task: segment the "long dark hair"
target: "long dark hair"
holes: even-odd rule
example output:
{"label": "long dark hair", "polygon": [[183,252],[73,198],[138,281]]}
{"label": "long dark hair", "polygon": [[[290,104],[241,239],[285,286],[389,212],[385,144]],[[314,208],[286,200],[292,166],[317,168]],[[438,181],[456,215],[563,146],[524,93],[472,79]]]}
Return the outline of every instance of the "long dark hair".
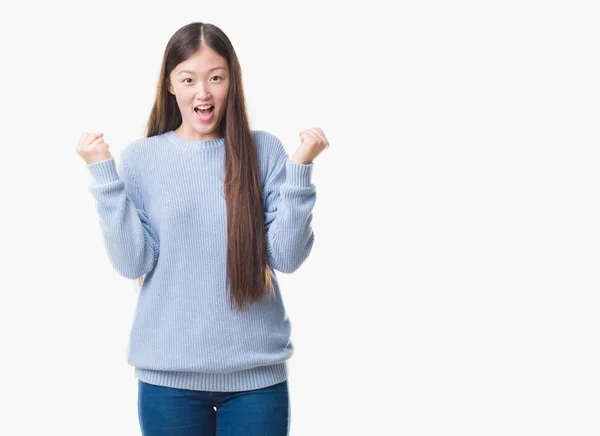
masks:
{"label": "long dark hair", "polygon": [[[183,120],[175,96],[168,91],[170,73],[179,64],[195,53],[204,45],[211,48],[227,61],[230,74],[230,84],[225,114],[220,125],[220,132],[225,141],[225,170],[224,189],[227,208],[227,284],[231,301],[239,313],[246,303],[261,300],[268,286],[271,298],[276,298],[270,270],[267,264],[267,251],[264,218],[263,192],[257,154],[247,115],[239,61],[231,42],[221,29],[209,23],[193,22],[177,30],[169,40],[164,53],[155,101],[147,125],[146,138],[177,129]],[[144,277],[140,277],[137,282],[141,286]]]}

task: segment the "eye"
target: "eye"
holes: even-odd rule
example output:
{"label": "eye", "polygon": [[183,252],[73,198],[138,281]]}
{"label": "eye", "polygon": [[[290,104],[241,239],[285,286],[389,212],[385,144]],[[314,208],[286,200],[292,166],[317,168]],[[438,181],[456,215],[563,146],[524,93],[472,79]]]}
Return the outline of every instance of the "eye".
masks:
{"label": "eye", "polygon": [[182,81],[185,83],[190,83],[188,82],[184,82],[187,80],[192,80],[189,78],[187,78]]}
{"label": "eye", "polygon": [[221,76],[213,76],[213,78],[217,78],[222,79]]}

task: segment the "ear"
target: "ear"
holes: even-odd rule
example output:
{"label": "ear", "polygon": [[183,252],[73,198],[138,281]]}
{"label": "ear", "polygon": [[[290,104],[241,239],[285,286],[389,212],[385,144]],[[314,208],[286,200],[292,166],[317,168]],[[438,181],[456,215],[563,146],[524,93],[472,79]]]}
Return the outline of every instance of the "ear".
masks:
{"label": "ear", "polygon": [[175,95],[174,89],[173,88],[170,83],[171,82],[167,82],[168,91],[172,94]]}

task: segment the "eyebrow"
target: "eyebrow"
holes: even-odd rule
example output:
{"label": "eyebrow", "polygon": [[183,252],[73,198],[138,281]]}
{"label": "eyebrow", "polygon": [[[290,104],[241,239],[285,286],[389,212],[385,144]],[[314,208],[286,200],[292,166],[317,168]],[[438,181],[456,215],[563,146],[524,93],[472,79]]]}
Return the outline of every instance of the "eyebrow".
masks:
{"label": "eyebrow", "polygon": [[[179,72],[178,71],[177,75],[185,73],[194,74],[195,74],[195,72],[190,70],[183,70]],[[222,69],[226,70],[224,67],[220,66],[216,67],[215,67],[209,70],[209,72],[211,72],[218,69]]]}

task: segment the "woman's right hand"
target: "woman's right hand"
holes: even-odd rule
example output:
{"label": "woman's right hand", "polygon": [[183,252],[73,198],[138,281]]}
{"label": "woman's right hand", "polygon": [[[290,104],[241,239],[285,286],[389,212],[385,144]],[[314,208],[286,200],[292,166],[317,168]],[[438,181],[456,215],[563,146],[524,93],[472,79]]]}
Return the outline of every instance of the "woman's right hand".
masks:
{"label": "woman's right hand", "polygon": [[78,154],[81,156],[88,165],[109,159],[113,157],[109,151],[109,145],[103,141],[103,133],[98,134],[86,132],[82,134],[76,149]]}

